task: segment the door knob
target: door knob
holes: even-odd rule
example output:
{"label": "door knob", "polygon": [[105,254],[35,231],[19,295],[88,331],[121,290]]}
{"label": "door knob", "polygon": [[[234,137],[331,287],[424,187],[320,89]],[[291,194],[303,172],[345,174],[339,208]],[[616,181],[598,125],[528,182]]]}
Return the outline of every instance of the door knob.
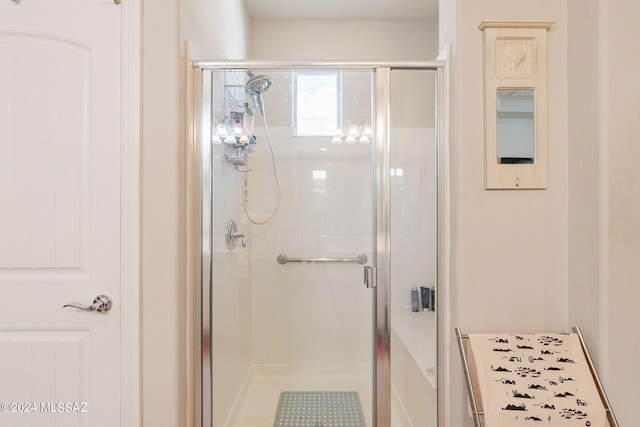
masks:
{"label": "door knob", "polygon": [[62,308],[71,307],[91,312],[95,311],[103,313],[103,312],[107,312],[111,309],[112,305],[112,298],[107,295],[102,294],[96,297],[91,305],[87,306],[76,302],[65,304]]}

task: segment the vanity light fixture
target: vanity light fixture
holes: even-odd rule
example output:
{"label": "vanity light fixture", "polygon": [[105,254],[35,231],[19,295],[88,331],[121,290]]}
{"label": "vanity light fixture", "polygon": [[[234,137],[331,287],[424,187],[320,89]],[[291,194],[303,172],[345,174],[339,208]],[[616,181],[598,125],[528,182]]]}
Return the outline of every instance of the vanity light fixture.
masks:
{"label": "vanity light fixture", "polygon": [[346,132],[346,136],[343,141],[345,134],[341,128],[337,128],[331,141],[332,144],[340,144],[344,142],[346,144],[354,144],[358,142],[362,144],[366,144],[370,143],[373,133],[372,128],[370,124],[363,126],[359,126],[355,124],[350,124]]}
{"label": "vanity light fixture", "polygon": [[225,125],[221,123],[217,125],[216,132],[215,134],[220,137],[223,136],[225,136],[225,138],[228,134],[228,132]]}

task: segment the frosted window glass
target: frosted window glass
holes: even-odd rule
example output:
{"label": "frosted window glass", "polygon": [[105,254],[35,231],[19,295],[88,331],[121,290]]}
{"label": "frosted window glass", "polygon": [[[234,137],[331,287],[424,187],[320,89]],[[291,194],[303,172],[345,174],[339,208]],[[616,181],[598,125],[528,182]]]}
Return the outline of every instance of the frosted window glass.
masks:
{"label": "frosted window glass", "polygon": [[336,129],[339,125],[339,108],[338,72],[330,72],[314,73],[307,72],[296,74],[295,97],[295,116],[296,136],[329,136],[334,135]]}

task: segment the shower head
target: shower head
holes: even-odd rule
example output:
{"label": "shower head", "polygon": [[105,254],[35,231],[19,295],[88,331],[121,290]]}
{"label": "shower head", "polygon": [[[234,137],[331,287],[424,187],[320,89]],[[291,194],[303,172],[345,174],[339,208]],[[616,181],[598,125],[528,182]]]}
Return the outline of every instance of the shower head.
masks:
{"label": "shower head", "polygon": [[272,84],[272,80],[269,76],[263,75],[255,75],[249,70],[247,70],[247,74],[248,74],[250,78],[245,84],[247,93],[254,97],[254,101],[263,117],[264,117],[264,102],[262,96],[263,93],[270,88]]}
{"label": "shower head", "polygon": [[255,75],[250,71],[248,69],[247,73],[250,77],[246,84],[246,88],[247,92],[251,95],[260,95],[270,88],[272,84],[272,80],[269,76],[263,75]]}

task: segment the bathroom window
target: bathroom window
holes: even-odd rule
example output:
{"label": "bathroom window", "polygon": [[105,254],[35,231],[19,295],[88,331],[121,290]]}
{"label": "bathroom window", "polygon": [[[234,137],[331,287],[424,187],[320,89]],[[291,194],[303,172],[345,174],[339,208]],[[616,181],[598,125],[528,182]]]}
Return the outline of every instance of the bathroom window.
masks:
{"label": "bathroom window", "polygon": [[313,192],[322,194],[326,193],[327,189],[327,170],[313,170],[312,172]]}
{"label": "bathroom window", "polygon": [[341,92],[339,71],[313,71],[305,70],[295,72],[293,120],[296,136],[332,136],[340,126],[340,96]]}
{"label": "bathroom window", "polygon": [[392,190],[404,190],[406,182],[405,181],[405,173],[404,169],[400,168],[390,168],[390,182]]}

